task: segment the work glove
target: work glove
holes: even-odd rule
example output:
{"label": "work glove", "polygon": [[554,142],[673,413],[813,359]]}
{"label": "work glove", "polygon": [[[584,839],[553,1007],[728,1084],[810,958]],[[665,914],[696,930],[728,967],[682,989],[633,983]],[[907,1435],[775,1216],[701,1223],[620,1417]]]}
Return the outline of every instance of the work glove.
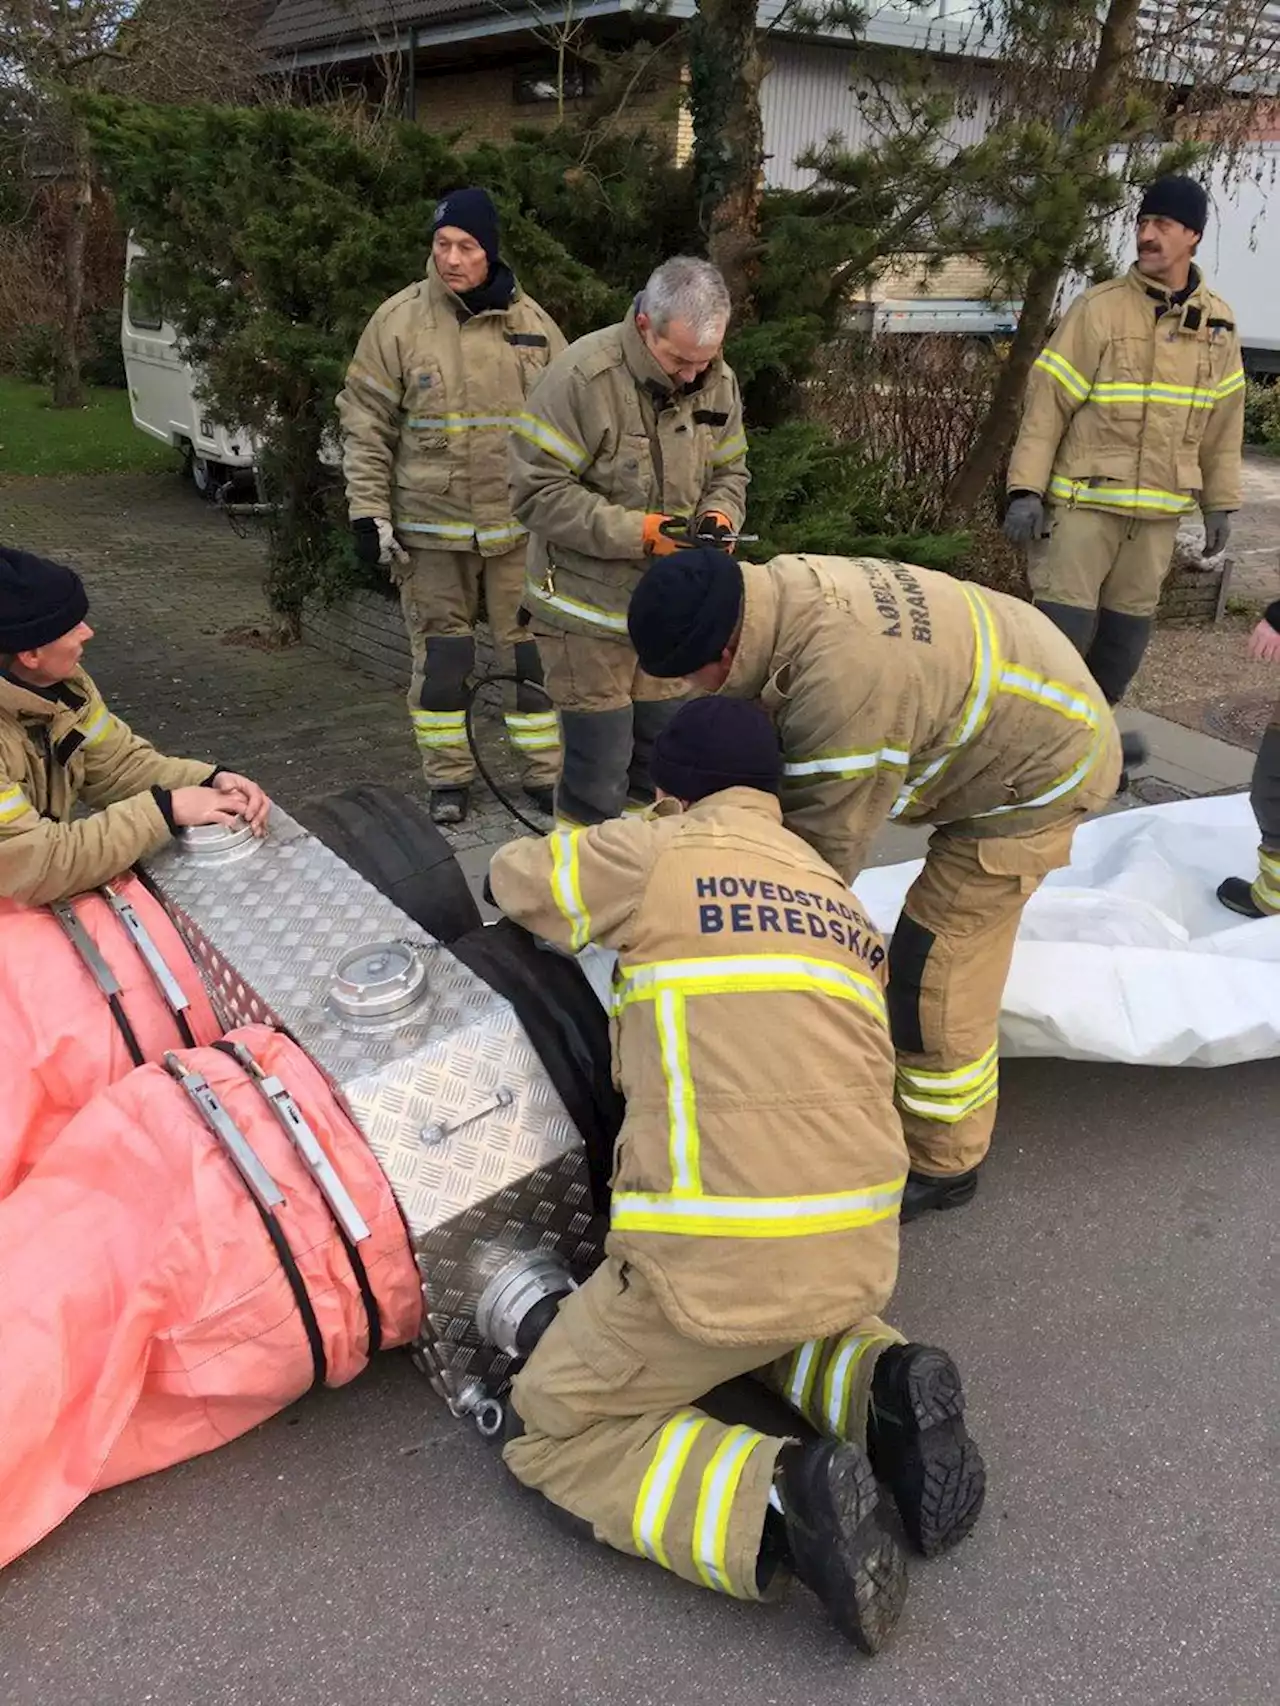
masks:
{"label": "work glove", "polygon": [[1003,523],[1003,533],[1009,541],[1018,544],[1025,544],[1044,535],[1044,503],[1041,496],[1033,492],[1021,492],[1013,497],[1007,508]]}
{"label": "work glove", "polygon": [[1231,532],[1231,513],[1223,510],[1215,510],[1204,513],[1205,538],[1203,558],[1213,558],[1219,555],[1226,547]]}
{"label": "work glove", "polygon": [[728,551],[736,539],[737,531],[732,522],[721,512],[707,511],[697,517],[690,532],[693,542],[719,547]]}
{"label": "work glove", "polygon": [[691,543],[689,518],[656,513],[649,513],[644,516],[643,529],[643,547],[646,554],[656,556],[664,556],[689,547]]}
{"label": "work glove", "polygon": [[361,517],[352,523],[357,559],[367,567],[386,566],[394,562],[408,562],[408,556],[396,539],[391,522],[384,518]]}

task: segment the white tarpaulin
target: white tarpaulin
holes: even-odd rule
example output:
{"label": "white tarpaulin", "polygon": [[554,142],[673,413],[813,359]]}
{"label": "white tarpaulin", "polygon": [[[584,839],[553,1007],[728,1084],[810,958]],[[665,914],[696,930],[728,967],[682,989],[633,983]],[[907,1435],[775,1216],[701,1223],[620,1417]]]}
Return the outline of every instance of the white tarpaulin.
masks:
{"label": "white tarpaulin", "polygon": [[[1280,917],[1247,922],[1223,908],[1214,894],[1224,875],[1255,876],[1258,833],[1245,794],[1126,810],[1089,822],[1076,833],[1071,867],[1052,874],[1024,911],[1002,1012],[1001,1049],[1006,1056],[1048,1056],[1150,1065],[1215,1066],[1280,1055]],[[917,862],[865,870],[854,886],[867,913],[883,932],[890,934],[907,890],[922,866]],[[588,948],[581,962],[602,1000],[607,1003],[614,955]]]}
{"label": "white tarpaulin", "polygon": [[[1167,1066],[1216,1066],[1280,1055],[1280,917],[1248,921],[1223,909],[1214,892],[1225,875],[1255,876],[1258,832],[1245,794],[1189,800],[1120,812],[1086,823],[1076,834],[1071,867],[1052,873],[1024,911],[1002,1009],[1001,1048],[1006,1056],[1045,1056]],[[890,934],[921,861],[866,870],[854,885],[866,911],[881,930]]]}

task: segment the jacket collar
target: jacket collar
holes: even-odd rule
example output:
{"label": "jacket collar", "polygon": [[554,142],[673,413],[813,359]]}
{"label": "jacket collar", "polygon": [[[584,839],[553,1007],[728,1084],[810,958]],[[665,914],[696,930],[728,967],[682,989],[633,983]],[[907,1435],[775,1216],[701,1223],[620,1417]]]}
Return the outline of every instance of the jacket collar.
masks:
{"label": "jacket collar", "polygon": [[1192,265],[1187,287],[1184,292],[1174,292],[1168,287],[1146,277],[1134,263],[1127,276],[1131,284],[1152,301],[1162,303],[1166,308],[1195,300],[1201,297],[1204,290],[1203,276],[1197,267]]}
{"label": "jacket collar", "polygon": [[782,820],[782,807],[778,796],[745,786],[733,786],[703,798],[690,806],[685,815],[694,818],[710,818],[724,809],[749,812],[780,824]]}
{"label": "jacket collar", "polygon": [[67,710],[78,712],[90,697],[88,678],[78,670],[71,678],[46,693],[22,683],[0,671],[0,712],[30,720],[50,721]]}
{"label": "jacket collar", "polygon": [[775,670],[780,615],[777,583],[772,566],[742,563],[744,597],[741,633],[728,677],[719,691],[727,697],[757,698]]}
{"label": "jacket collar", "polygon": [[435,267],[434,260],[429,258],[425,280],[429,302],[438,311],[445,311],[460,322],[465,322],[484,313],[506,313],[520,298],[522,293],[517,282],[502,262],[498,263],[510,279],[513,287],[510,299],[500,306],[473,310],[453,291],[446,285]]}
{"label": "jacket collar", "polygon": [[637,325],[634,308],[621,324],[621,344],[627,367],[639,386],[650,393],[658,402],[663,403],[698,393],[722,368],[721,358],[717,357],[701,375],[687,385],[681,385],[664,371],[648,347]]}

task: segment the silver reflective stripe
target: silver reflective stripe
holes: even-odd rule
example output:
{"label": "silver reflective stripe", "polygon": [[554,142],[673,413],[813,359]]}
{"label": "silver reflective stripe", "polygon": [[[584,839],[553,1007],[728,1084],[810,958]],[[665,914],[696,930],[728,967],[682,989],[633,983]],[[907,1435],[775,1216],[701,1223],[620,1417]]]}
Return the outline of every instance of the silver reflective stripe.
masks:
{"label": "silver reflective stripe", "polygon": [[687,1411],[670,1420],[663,1429],[638,1495],[633,1522],[633,1538],[637,1550],[669,1570],[670,1564],[664,1541],[664,1529],[679,1479],[695,1441],[709,1420]]}
{"label": "silver reflective stripe", "polygon": [[910,763],[910,754],[904,750],[885,747],[881,749],[831,754],[786,762],[783,767],[784,777],[793,778],[821,775],[843,776],[875,771],[882,768],[904,768]]}
{"label": "silver reflective stripe", "polygon": [[704,1475],[695,1518],[693,1559],[699,1574],[706,1585],[717,1591],[728,1594],[734,1590],[728,1576],[727,1553],[728,1534],[734,1501],[746,1462],[764,1437],[747,1426],[731,1427],[716,1450]]}
{"label": "silver reflective stripe", "polygon": [[393,523],[398,532],[420,534],[468,542],[475,538],[475,529],[471,523],[441,523],[435,524],[409,521],[396,517]]}
{"label": "silver reflective stripe", "polygon": [[527,590],[530,597],[541,605],[611,633],[627,634],[627,621],[625,613],[614,613],[569,597],[529,585]]}

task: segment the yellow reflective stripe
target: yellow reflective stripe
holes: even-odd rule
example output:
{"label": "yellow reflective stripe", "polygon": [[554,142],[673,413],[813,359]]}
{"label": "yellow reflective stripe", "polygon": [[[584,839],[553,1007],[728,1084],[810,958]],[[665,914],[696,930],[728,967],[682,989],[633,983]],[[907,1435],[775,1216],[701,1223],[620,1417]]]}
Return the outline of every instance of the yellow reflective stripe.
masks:
{"label": "yellow reflective stripe", "polygon": [[968,1090],[987,1074],[998,1061],[998,1043],[993,1043],[990,1048],[974,1061],[955,1069],[942,1071],[914,1067],[902,1064],[897,1068],[899,1079],[910,1082],[915,1088],[928,1092],[961,1091]]}
{"label": "yellow reflective stripe", "polygon": [[696,1196],[701,1192],[701,1184],[696,1101],[689,1058],[684,995],[668,987],[660,993],[655,1005],[655,1016],[667,1095],[669,1139],[669,1160],[673,1195]]}
{"label": "yellow reflective stripe", "polygon": [[407,520],[397,516],[392,519],[397,532],[414,533],[470,542],[476,536],[472,523],[455,523],[451,522],[431,523]]}
{"label": "yellow reflective stripe", "polygon": [[476,542],[481,546],[509,542],[513,546],[528,537],[527,530],[518,524],[507,526],[497,526],[475,529]]}
{"label": "yellow reflective stripe", "polygon": [[114,718],[101,701],[94,701],[89,704],[86,717],[97,711],[84,730],[84,747],[94,746],[103,740],[110,731]]}
{"label": "yellow reflective stripe", "polygon": [[857,1367],[869,1348],[878,1338],[887,1343],[882,1335],[847,1335],[842,1342],[840,1349],[831,1356],[824,1382],[821,1416],[810,1419],[837,1438],[847,1436],[849,1419],[848,1412]]}
{"label": "yellow reflective stripe", "polygon": [[896,1098],[901,1108],[921,1118],[931,1120],[941,1124],[956,1124],[967,1118],[997,1097],[998,1085],[994,1079],[962,1102],[937,1102],[909,1094],[900,1089]]}
{"label": "yellow reflective stripe", "polygon": [[814,992],[860,1005],[883,1023],[887,1020],[884,994],[874,978],[827,961],[806,956],[771,954],[657,962],[630,967],[617,975],[613,1002],[615,1013],[636,1002],[657,999],[663,992],[675,990],[686,996],[746,993],[787,993]]}
{"label": "yellow reflective stripe", "polygon": [[722,467],[747,455],[748,445],[745,433],[739,432],[716,448],[709,459],[712,467]]}
{"label": "yellow reflective stripe", "polygon": [[558,720],[554,712],[530,714],[505,714],[504,720],[509,739],[514,747],[521,752],[535,752],[552,750],[559,746]]}
{"label": "yellow reflective stripe", "polygon": [[412,428],[438,430],[455,435],[478,429],[510,429],[515,426],[517,417],[505,416],[468,415],[462,412],[449,412],[442,416],[434,417],[411,416],[407,420],[407,425]]}
{"label": "yellow reflective stripe", "polygon": [[1220,402],[1246,388],[1246,378],[1242,366],[1224,378],[1215,389],[1215,399]]}
{"label": "yellow reflective stripe", "polygon": [[999,659],[997,638],[993,616],[985,601],[974,588],[961,586],[968,604],[974,635],[974,668],[959,722],[948,743],[948,749],[917,772],[909,770],[906,783],[890,811],[890,818],[896,818],[917,802],[922,794],[947,768],[957,753],[973,740],[985,725],[993,702],[992,688]]}
{"label": "yellow reflective stripe", "polygon": [[1146,406],[1151,404],[1198,409],[1213,409],[1218,396],[1217,387],[1205,388],[1167,384],[1120,381],[1100,381],[1095,384],[1089,400],[1101,406],[1135,403]]}
{"label": "yellow reflective stripe", "polygon": [[591,458],[584,447],[561,433],[548,422],[532,413],[525,412],[513,418],[511,425],[513,433],[567,466],[575,473],[580,473],[589,465]]}
{"label": "yellow reflective stripe", "polygon": [[821,1347],[820,1341],[810,1340],[799,1346],[795,1352],[785,1395],[789,1404],[801,1414],[807,1415]]}
{"label": "yellow reflective stripe", "polygon": [[586,946],[590,938],[590,917],[584,903],[581,890],[578,842],[582,829],[556,832],[551,838],[552,866],[552,891],[557,907],[571,928],[571,946],[576,951]]}
{"label": "yellow reflective stripe", "polygon": [[417,745],[423,750],[438,750],[465,744],[465,711],[429,711],[419,710],[411,713]]}
{"label": "yellow reflective stripe", "polygon": [[1264,848],[1259,852],[1259,874],[1251,890],[1254,900],[1265,911],[1272,913],[1280,911],[1280,854]]}
{"label": "yellow reflective stripe", "polygon": [[639,1192],[613,1192],[610,1223],[615,1231],[647,1232],[702,1237],[774,1238],[810,1236],[851,1230],[895,1216],[899,1211],[906,1176],[866,1191],[772,1198],[709,1196],[698,1197]]}
{"label": "yellow reflective stripe", "polygon": [[1091,486],[1087,481],[1074,481],[1062,476],[1052,476],[1049,496],[1079,506],[1120,507],[1160,514],[1177,515],[1194,508],[1194,502],[1189,496],[1156,488],[1124,488],[1117,485]]}
{"label": "yellow reflective stripe", "polygon": [[741,1425],[730,1427],[716,1450],[703,1476],[694,1522],[693,1560],[703,1582],[713,1590],[730,1594],[733,1590],[728,1576],[727,1545],[730,1519],[734,1501],[746,1463],[763,1438],[757,1431]]}
{"label": "yellow reflective stripe", "polygon": [[542,606],[570,616],[611,633],[627,634],[627,621],[625,613],[615,613],[561,594],[550,592],[526,582],[526,594]]}
{"label": "yellow reflective stripe", "polygon": [[1037,359],[1033,366],[1054,379],[1077,401],[1083,402],[1089,395],[1089,381],[1057,351],[1046,347]]}
{"label": "yellow reflective stripe", "polygon": [[1083,723],[1092,729],[1097,729],[1101,714],[1101,705],[1061,683],[1040,676],[1034,672],[1017,666],[1003,666],[1000,673],[999,691],[1021,697],[1055,711],[1072,720]]}
{"label": "yellow reflective stripe", "polygon": [[347,370],[346,380],[348,384],[353,383],[360,384],[397,404],[401,402],[401,392],[378,381],[368,370],[353,363]]}
{"label": "yellow reflective stripe", "polygon": [[783,778],[794,779],[820,775],[830,775],[843,779],[884,769],[905,769],[910,761],[910,754],[903,749],[883,748],[828,753],[784,762]]}
{"label": "yellow reflective stripe", "polygon": [[1105,730],[1099,729],[1086,755],[1046,790],[1028,799],[1015,801],[986,811],[970,814],[976,819],[1007,814],[1011,812],[1024,811],[1056,802],[1072,792],[1086,780],[1094,768],[1104,748]]}
{"label": "yellow reflective stripe", "polygon": [[667,1568],[671,1568],[664,1542],[664,1532],[678,1482],[695,1441],[709,1419],[684,1410],[664,1426],[639,1491],[633,1516],[633,1539],[637,1552]]}
{"label": "yellow reflective stripe", "polygon": [[995,1098],[998,1092],[998,1044],[994,1044],[975,1061],[948,1071],[927,1070],[900,1063],[896,1075],[896,1098],[901,1107],[921,1117],[948,1124],[960,1121]]}
{"label": "yellow reflective stripe", "polygon": [[0,824],[14,821],[29,811],[33,810],[22,789],[16,786],[0,792]]}

